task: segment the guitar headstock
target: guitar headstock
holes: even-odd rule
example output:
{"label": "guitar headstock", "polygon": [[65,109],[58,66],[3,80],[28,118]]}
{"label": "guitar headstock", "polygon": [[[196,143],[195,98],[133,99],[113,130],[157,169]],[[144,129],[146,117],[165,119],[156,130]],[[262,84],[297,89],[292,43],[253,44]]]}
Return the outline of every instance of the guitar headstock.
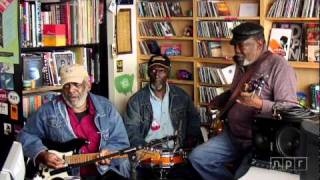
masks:
{"label": "guitar headstock", "polygon": [[259,96],[261,95],[261,91],[263,88],[266,82],[266,78],[267,79],[270,77],[267,75],[261,74],[259,78],[251,80],[247,83],[246,82],[246,87],[244,87],[245,91],[248,92],[253,93],[253,96],[255,93],[258,97]]}

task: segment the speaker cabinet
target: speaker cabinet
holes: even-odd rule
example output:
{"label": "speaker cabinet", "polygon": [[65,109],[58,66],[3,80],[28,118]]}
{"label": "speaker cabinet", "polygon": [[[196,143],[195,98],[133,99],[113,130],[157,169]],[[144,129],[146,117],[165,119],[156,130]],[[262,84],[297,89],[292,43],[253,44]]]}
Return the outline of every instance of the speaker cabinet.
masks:
{"label": "speaker cabinet", "polygon": [[[302,128],[301,123],[302,125],[303,120],[294,120],[284,119],[280,120],[276,119],[271,116],[263,115],[256,117],[253,122],[252,132],[253,134],[253,154],[252,165],[258,167],[278,170],[293,173],[304,173],[313,167],[308,167],[309,163],[308,161],[312,161],[311,155],[308,151],[309,146],[313,144],[308,143],[307,138],[308,134],[306,130]],[[315,152],[315,159],[317,156]]]}

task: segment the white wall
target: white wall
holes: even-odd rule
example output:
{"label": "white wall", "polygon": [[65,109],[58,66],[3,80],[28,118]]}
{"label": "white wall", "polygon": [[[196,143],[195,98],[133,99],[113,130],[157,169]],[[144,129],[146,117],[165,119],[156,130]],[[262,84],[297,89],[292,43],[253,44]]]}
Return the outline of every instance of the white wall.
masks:
{"label": "white wall", "polygon": [[[112,44],[116,41],[114,37],[115,18],[115,14],[108,10],[111,0],[106,0],[107,4],[106,10],[107,12],[107,23],[108,45],[108,70],[109,78],[108,76],[109,97],[110,101],[116,106],[120,113],[123,113],[125,110],[127,101],[137,90],[137,49],[136,44],[137,46],[136,29],[136,9],[134,4],[132,5],[125,5],[117,6],[117,9],[131,9],[131,24],[132,50],[132,54],[128,54],[118,55],[115,57],[112,56],[111,48]],[[129,75],[133,74],[134,78],[132,92],[127,93],[126,95],[118,92],[115,87],[114,82],[115,77],[124,74],[129,74]],[[117,60],[123,60],[123,72],[118,73],[116,69],[116,64]]]}

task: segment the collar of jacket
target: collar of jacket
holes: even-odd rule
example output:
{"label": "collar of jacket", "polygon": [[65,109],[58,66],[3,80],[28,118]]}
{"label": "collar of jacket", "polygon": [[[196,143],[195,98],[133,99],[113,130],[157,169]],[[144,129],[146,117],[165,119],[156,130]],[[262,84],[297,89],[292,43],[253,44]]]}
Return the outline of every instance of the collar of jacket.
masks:
{"label": "collar of jacket", "polygon": [[[149,84],[148,84],[142,89],[143,95],[143,97],[145,96],[149,98],[143,98],[143,102],[145,104],[150,104],[151,107],[150,98],[150,96],[151,94],[149,90]],[[170,88],[169,95],[169,102],[170,100],[169,108],[171,107],[173,98],[176,96],[178,96],[178,95],[176,91],[175,85],[173,85],[169,84],[169,90]]]}
{"label": "collar of jacket", "polygon": [[[97,96],[89,92],[88,97],[89,98],[91,98],[93,104],[96,111],[96,113],[95,118],[104,116],[106,115],[105,113],[105,109],[102,108],[104,107],[99,104],[99,99],[98,101]],[[57,105],[58,109],[55,111],[59,111],[62,115],[64,119],[66,115],[63,110],[64,109],[66,109],[66,104],[60,99],[58,98],[62,96],[57,96],[57,98],[53,100],[53,103]]]}
{"label": "collar of jacket", "polygon": [[[146,98],[142,98],[142,104],[146,106],[144,107],[149,111],[153,113],[152,108],[151,101],[150,103],[150,98],[151,94],[149,88],[149,84],[142,89],[143,95],[142,97],[148,97]],[[169,84],[170,91],[169,92],[169,112],[171,116],[171,112],[173,103],[177,96],[179,96],[176,90],[176,86],[174,85]],[[174,129],[177,129],[178,122],[172,122]],[[175,120],[170,119],[173,121]]]}

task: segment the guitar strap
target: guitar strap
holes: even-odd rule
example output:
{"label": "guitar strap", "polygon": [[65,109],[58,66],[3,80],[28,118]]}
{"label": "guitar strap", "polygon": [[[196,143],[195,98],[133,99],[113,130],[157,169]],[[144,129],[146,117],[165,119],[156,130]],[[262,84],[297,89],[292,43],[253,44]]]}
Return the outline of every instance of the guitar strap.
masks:
{"label": "guitar strap", "polygon": [[241,91],[241,90],[245,83],[247,83],[253,75],[259,68],[258,67],[266,60],[268,56],[272,54],[270,51],[266,51],[259,57],[255,63],[254,62],[250,68],[248,68],[248,69],[240,80],[236,87],[232,93],[227,103],[221,111],[220,115],[220,119],[225,119],[226,115],[229,110],[234,104]]}

